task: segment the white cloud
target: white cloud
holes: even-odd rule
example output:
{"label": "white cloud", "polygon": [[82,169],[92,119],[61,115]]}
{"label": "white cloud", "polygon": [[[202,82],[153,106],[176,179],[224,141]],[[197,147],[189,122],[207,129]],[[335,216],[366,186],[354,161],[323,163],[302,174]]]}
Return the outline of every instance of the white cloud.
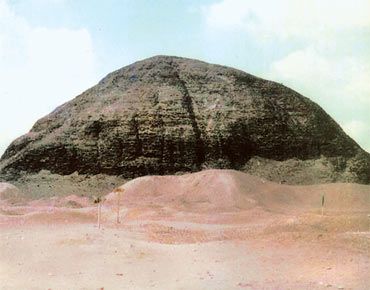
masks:
{"label": "white cloud", "polygon": [[205,17],[207,26],[211,28],[222,29],[241,29],[253,32],[261,36],[272,35],[282,37],[298,36],[302,37],[313,36],[329,31],[336,31],[341,29],[358,28],[370,26],[370,20],[368,11],[370,11],[370,1],[366,0],[328,0],[324,1],[320,0],[278,0],[274,1],[266,0],[223,0],[203,7],[203,13]]}
{"label": "white cloud", "polygon": [[37,119],[50,112],[53,108],[70,99],[94,84],[97,80],[95,69],[95,60],[93,46],[89,32],[85,29],[69,29],[65,28],[55,29],[44,27],[34,27],[29,24],[21,17],[13,13],[7,1],[0,0],[0,134],[0,154],[3,153],[1,149],[13,139],[29,130]]}
{"label": "white cloud", "polygon": [[[320,85],[320,81],[328,81],[326,76],[330,76],[331,78],[335,79],[339,78],[339,75],[332,75],[339,71],[330,66],[329,60],[319,56],[313,48],[309,47],[309,48],[302,50],[295,51],[289,54],[282,59],[278,60],[272,64],[272,74],[280,79],[287,80],[293,80],[300,81],[310,87],[315,83],[315,86]],[[312,83],[307,83],[307,81]]]}
{"label": "white cloud", "polygon": [[[362,122],[357,120],[353,120],[349,122],[344,124],[343,123],[343,128],[347,133],[348,134],[354,137],[356,137],[360,136],[365,132],[370,130],[370,128],[366,128],[368,127]],[[368,136],[370,136],[370,131],[369,134]]]}
{"label": "white cloud", "polygon": [[342,125],[343,128],[346,133],[354,139],[361,140],[363,145],[363,147],[366,151],[370,152],[370,141],[368,137],[369,135],[370,137],[370,128],[365,122],[357,120],[353,120],[351,121],[346,123]]}
{"label": "white cloud", "polygon": [[[370,114],[370,64],[361,62],[353,58],[352,61],[348,65],[350,72],[350,76],[348,82],[346,83],[345,90],[352,99],[357,100],[362,103],[366,106],[368,106],[369,112]],[[370,123],[369,126],[370,128]]]}
{"label": "white cloud", "polygon": [[312,93],[317,93],[321,98],[326,97],[331,101],[337,98],[341,98],[353,100],[370,105],[370,65],[353,56],[345,56],[340,58],[328,56],[323,52],[313,46],[304,49],[295,51],[291,53],[279,60],[271,64],[271,69],[270,74],[272,78],[287,82],[295,86],[303,87],[305,91],[312,89]]}

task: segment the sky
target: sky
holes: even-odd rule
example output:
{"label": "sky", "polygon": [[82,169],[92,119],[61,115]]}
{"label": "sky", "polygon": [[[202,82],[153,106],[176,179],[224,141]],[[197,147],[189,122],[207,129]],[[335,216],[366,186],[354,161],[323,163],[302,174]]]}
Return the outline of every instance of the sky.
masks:
{"label": "sky", "polygon": [[50,0],[0,0],[0,156],[13,139],[29,131],[35,122],[61,104],[73,98],[95,84],[108,73],[138,60],[160,54],[188,57],[238,68],[254,75],[279,82],[310,98],[324,108],[361,147],[370,152],[370,0],[203,0]]}

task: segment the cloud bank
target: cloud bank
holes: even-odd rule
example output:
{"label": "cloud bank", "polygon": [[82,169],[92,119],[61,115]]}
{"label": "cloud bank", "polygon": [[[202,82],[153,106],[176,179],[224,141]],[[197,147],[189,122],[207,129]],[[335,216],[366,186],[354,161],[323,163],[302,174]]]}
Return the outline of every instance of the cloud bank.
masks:
{"label": "cloud bank", "polygon": [[[17,137],[27,132],[36,120],[46,114],[59,105],[61,100],[68,100],[96,82],[95,61],[93,45],[89,32],[85,29],[79,29],[34,27],[13,12],[7,1],[0,0],[0,78],[1,82],[0,89],[0,156],[8,144]],[[16,114],[7,108],[17,108]]]}

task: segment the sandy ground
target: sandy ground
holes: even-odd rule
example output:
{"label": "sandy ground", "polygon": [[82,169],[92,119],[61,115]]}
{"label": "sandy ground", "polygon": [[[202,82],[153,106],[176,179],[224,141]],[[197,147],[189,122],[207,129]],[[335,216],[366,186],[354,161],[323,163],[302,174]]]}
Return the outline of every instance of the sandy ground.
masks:
{"label": "sandy ground", "polygon": [[[117,192],[108,195],[102,207],[102,225],[100,229],[96,226],[97,208],[91,201],[76,196],[39,200],[11,206],[5,201],[0,202],[0,289],[216,289],[370,289],[370,218],[369,187],[357,185],[331,185],[316,187],[292,187],[264,182],[235,172],[213,171],[182,177],[159,178],[155,177],[140,179],[125,185],[121,204],[121,223],[116,224]],[[324,189],[326,193],[327,205],[323,217],[316,200]]]}

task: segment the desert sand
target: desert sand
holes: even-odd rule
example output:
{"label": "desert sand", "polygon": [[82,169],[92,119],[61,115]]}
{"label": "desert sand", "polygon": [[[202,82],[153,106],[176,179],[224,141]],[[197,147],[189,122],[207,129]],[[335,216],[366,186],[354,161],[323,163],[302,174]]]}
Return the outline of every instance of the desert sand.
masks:
{"label": "desert sand", "polygon": [[[97,206],[91,199],[74,195],[33,200],[21,199],[18,194],[0,193],[0,289],[202,289],[370,289],[370,186],[355,184],[327,184],[307,186],[297,186],[278,184],[232,170],[208,170],[180,176],[148,176],[132,180],[106,196],[102,203],[101,228],[97,226]],[[120,223],[116,223],[117,207],[120,203]],[[321,206],[323,194],[325,198],[323,216]],[[2,188],[10,189],[9,185],[2,184]]]}

